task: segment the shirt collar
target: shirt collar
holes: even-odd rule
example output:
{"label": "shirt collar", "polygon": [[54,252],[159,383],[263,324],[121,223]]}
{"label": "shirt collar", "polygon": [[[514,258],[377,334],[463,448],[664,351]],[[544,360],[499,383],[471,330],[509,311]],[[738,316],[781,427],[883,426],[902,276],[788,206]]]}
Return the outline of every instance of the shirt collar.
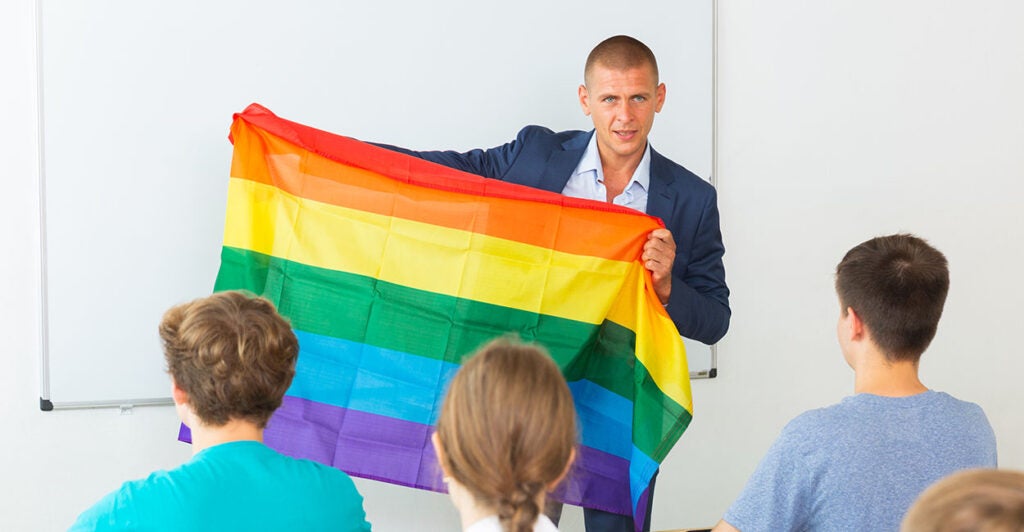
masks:
{"label": "shirt collar", "polygon": [[[577,175],[592,171],[594,174],[595,182],[604,182],[603,169],[600,163],[600,158],[597,146],[597,139],[596,132],[592,131],[590,139],[582,157],[576,169]],[[651,159],[651,149],[649,141],[645,148],[643,156],[630,181],[626,186],[624,190],[628,189],[632,186],[634,182],[640,186],[645,191],[649,190]]]}

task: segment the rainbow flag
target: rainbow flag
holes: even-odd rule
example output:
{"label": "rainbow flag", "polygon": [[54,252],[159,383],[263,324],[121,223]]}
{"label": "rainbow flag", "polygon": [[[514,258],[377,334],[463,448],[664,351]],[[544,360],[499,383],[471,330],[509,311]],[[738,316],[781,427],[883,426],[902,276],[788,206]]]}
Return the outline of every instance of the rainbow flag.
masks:
{"label": "rainbow flag", "polygon": [[215,290],[245,289],[271,299],[294,326],[301,348],[295,379],[265,432],[266,443],[284,453],[336,466],[352,475],[436,491],[444,490],[430,439],[447,383],[465,356],[490,339],[510,332],[545,346],[562,369],[575,398],[581,442],[576,467],[555,495],[565,502],[636,517],[643,522],[649,480],[691,420],[692,405],[686,357],[679,334],[654,293],[648,273],[638,259],[649,232],[662,223],[640,212],[486,179],[285,120],[255,104],[235,116],[230,135],[234,143],[222,259]]}

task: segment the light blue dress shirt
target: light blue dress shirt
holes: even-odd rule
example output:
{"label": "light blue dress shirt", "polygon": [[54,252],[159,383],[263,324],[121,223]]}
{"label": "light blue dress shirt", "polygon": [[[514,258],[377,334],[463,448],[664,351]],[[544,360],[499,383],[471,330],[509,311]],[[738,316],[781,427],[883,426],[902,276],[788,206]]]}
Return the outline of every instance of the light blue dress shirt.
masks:
{"label": "light blue dress shirt", "polygon": [[[607,202],[607,190],[604,184],[604,176],[597,144],[596,134],[592,134],[588,145],[581,160],[562,191],[563,195],[579,198]],[[634,209],[646,213],[650,175],[651,153],[650,145],[648,142],[641,161],[621,194],[615,197],[612,203]]]}

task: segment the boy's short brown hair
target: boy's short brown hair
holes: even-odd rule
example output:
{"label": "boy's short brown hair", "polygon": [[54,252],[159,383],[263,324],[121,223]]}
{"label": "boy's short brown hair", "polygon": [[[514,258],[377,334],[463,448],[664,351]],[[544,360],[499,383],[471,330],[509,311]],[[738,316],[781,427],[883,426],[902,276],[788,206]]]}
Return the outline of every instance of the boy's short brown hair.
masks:
{"label": "boy's short brown hair", "polygon": [[298,351],[298,342],[288,323],[278,314],[270,301],[260,297],[252,297],[236,291],[218,293],[171,308],[165,313],[159,328],[168,370],[177,386],[188,394],[188,403],[203,423],[220,427],[233,418],[249,421],[263,429],[272,414],[280,405],[294,375]]}
{"label": "boy's short brown hair", "polygon": [[850,307],[860,317],[880,350],[892,361],[917,361],[935,335],[949,287],[949,273],[945,256],[922,239],[910,234],[898,234],[870,239],[850,250],[838,265],[836,271],[836,289],[844,315]]}

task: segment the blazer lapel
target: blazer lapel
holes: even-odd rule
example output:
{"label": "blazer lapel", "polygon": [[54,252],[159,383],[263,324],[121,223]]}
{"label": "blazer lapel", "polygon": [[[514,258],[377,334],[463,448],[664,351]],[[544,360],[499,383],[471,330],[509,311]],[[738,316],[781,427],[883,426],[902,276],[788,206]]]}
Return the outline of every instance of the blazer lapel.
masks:
{"label": "blazer lapel", "polygon": [[587,145],[593,132],[583,132],[561,144],[561,150],[553,150],[545,165],[537,187],[557,193],[561,193],[586,150]]}
{"label": "blazer lapel", "polygon": [[677,192],[675,188],[671,186],[672,180],[672,173],[665,158],[659,154],[652,148],[651,153],[650,186],[648,194],[647,214],[658,217],[668,226],[675,214]]}

